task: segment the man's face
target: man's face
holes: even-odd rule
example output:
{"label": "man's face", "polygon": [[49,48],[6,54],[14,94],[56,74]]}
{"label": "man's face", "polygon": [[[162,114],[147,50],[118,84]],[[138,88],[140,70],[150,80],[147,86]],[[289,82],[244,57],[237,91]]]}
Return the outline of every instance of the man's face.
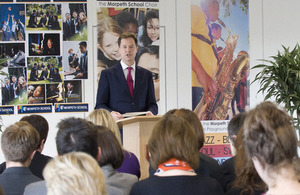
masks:
{"label": "man's face", "polygon": [[52,48],[53,43],[51,39],[48,39],[47,44],[48,48]]}
{"label": "man's face", "polygon": [[5,85],[8,85],[9,83],[9,79],[6,78],[4,82],[5,82]]}
{"label": "man's face", "polygon": [[153,54],[145,53],[140,56],[138,63],[139,66],[144,68],[150,71],[154,75],[157,75],[158,78],[155,78],[157,77],[153,76],[153,78],[155,93],[156,101],[158,101],[160,96],[159,91],[160,93],[159,78],[159,59]]}
{"label": "man's face", "polygon": [[13,76],[12,79],[13,82],[16,82],[17,79],[15,79],[17,78]]}
{"label": "man's face", "polygon": [[81,53],[84,54],[86,51],[86,47],[85,47],[81,45],[79,47]]}
{"label": "man's face", "polygon": [[66,20],[69,20],[70,19],[70,15],[68,14],[66,14]]}
{"label": "man's face", "polygon": [[122,61],[128,66],[132,66],[134,63],[136,54],[138,50],[138,48],[135,43],[134,39],[130,37],[131,38],[122,39],[120,43],[119,52],[121,56]]}
{"label": "man's face", "polygon": [[70,91],[73,89],[73,85],[70,83],[68,83],[67,86],[67,90]]}
{"label": "man's face", "polygon": [[72,14],[74,18],[77,18],[77,13],[76,12],[72,12],[74,13]]}
{"label": "man's face", "polygon": [[54,91],[55,87],[54,85],[50,85],[50,90],[53,91]]}

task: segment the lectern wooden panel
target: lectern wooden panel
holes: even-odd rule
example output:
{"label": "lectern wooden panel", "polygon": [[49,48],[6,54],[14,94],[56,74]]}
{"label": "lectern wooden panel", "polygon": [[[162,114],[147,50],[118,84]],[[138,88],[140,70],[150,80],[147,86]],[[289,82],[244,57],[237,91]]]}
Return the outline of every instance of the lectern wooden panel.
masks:
{"label": "lectern wooden panel", "polygon": [[146,146],[151,135],[153,128],[157,122],[161,117],[162,116],[137,116],[129,118],[128,118],[117,121],[119,128],[123,128],[123,147],[127,150],[134,153],[137,157],[140,163],[141,171],[141,180],[147,178],[149,175],[149,163],[146,158]]}

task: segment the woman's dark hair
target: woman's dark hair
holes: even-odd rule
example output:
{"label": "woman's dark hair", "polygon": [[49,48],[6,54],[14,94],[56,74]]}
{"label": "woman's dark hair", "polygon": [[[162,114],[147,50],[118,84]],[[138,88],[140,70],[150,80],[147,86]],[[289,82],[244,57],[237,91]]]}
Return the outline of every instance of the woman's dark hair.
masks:
{"label": "woman's dark hair", "polygon": [[100,166],[105,166],[103,165],[111,164],[114,169],[115,169],[119,168],[122,164],[124,159],[124,155],[123,150],[120,144],[115,136],[112,131],[107,128],[103,126],[97,126],[98,134],[98,145],[101,149],[100,161],[99,162]]}
{"label": "woman's dark hair", "polygon": [[147,33],[147,22],[152,19],[156,18],[159,19],[159,11],[157,10],[149,10],[146,15],[143,21],[143,28],[144,26],[143,34],[141,38],[141,42],[142,42],[144,47],[146,47],[150,45],[151,45],[152,41],[148,36]]}

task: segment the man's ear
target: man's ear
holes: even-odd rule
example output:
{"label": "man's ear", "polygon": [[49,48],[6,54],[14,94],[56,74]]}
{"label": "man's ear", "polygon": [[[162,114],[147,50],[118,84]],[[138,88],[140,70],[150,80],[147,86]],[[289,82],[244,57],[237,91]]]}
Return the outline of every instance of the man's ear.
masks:
{"label": "man's ear", "polygon": [[40,145],[39,149],[42,151],[44,148],[45,143],[45,139],[42,139]]}
{"label": "man's ear", "polygon": [[101,153],[101,147],[98,147],[98,150],[96,158],[97,161],[100,161]]}
{"label": "man's ear", "polygon": [[29,156],[30,158],[30,162],[32,160],[36,152],[36,150],[34,150]]}

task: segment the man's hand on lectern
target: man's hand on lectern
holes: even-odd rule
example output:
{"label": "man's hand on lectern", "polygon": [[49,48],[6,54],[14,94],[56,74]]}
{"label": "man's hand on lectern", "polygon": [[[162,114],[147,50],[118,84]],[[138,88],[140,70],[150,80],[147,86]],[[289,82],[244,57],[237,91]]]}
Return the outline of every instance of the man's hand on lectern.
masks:
{"label": "man's hand on lectern", "polygon": [[111,114],[116,121],[120,119],[123,119],[124,118],[119,112],[113,111],[112,110]]}

